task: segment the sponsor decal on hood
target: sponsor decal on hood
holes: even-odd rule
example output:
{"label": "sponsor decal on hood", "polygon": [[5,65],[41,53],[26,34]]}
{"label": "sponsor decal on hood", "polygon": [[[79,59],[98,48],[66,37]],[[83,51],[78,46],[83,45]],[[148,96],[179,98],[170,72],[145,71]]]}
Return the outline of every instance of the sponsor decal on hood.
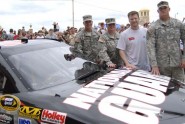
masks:
{"label": "sponsor decal on hood", "polygon": [[32,124],[30,119],[22,118],[18,118],[18,124]]}
{"label": "sponsor decal on hood", "polygon": [[27,106],[21,106],[19,112],[19,116],[24,117],[32,118],[38,120],[40,119],[42,109],[40,108],[33,107]]}
{"label": "sponsor decal on hood", "polygon": [[19,109],[20,107],[20,102],[19,98],[15,97],[17,96],[9,95],[3,95],[1,96],[0,97],[0,107],[5,110],[8,111],[15,111]]}
{"label": "sponsor decal on hood", "polygon": [[65,124],[65,122],[67,114],[65,113],[63,113],[55,111],[45,109],[42,111],[41,120],[41,121],[53,123],[51,124]]}
{"label": "sponsor decal on hood", "polygon": [[[70,97],[65,99],[63,103],[70,105],[86,110],[89,110],[96,101],[99,101],[98,106],[99,112],[104,115],[115,119],[125,123],[134,123],[149,124],[147,123],[154,124],[158,124],[159,122],[158,114],[161,112],[161,108],[155,106],[161,104],[165,101],[165,97],[164,93],[166,93],[168,85],[169,85],[170,79],[169,77],[163,76],[152,75],[148,72],[139,70],[132,72],[129,70],[124,69],[122,70],[114,70],[107,74],[88,84],[84,87],[80,89],[76,92],[70,95]],[[104,94],[110,94],[108,95],[102,95]]]}
{"label": "sponsor decal on hood", "polygon": [[7,124],[14,124],[14,116],[12,115],[0,112],[0,123]]}

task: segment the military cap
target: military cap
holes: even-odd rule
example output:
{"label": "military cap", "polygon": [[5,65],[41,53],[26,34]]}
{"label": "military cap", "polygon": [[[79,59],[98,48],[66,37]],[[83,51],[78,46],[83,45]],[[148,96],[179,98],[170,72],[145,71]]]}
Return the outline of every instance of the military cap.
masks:
{"label": "military cap", "polygon": [[164,6],[169,7],[169,5],[167,1],[162,1],[157,4],[158,8],[163,7]]}
{"label": "military cap", "polygon": [[106,19],[105,20],[106,24],[109,24],[116,23],[115,20],[115,18],[108,18]]}
{"label": "military cap", "polygon": [[92,16],[90,15],[86,15],[84,16],[83,17],[83,22],[88,21],[92,21]]}

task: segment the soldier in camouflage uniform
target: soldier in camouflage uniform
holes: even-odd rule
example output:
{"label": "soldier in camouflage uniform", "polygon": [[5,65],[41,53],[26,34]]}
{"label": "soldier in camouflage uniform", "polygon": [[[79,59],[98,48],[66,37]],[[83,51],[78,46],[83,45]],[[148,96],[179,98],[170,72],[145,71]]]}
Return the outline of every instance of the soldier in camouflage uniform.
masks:
{"label": "soldier in camouflage uniform", "polygon": [[109,18],[105,20],[107,26],[107,30],[103,35],[101,40],[99,41],[102,42],[103,49],[102,50],[100,53],[100,56],[102,60],[106,61],[106,64],[110,67],[114,67],[115,69],[116,65],[118,67],[122,65],[122,61],[119,55],[119,51],[116,47],[119,39],[119,34],[120,33],[116,32],[116,25],[115,18]]}
{"label": "soldier in camouflage uniform", "polygon": [[169,6],[168,2],[164,1],[162,1],[157,5],[158,7],[159,18],[156,22],[152,23],[147,32],[147,45],[148,53],[150,61],[152,68],[152,73],[158,75],[160,74],[172,77],[181,81],[184,81],[184,72],[183,68],[185,68],[185,53],[183,56],[180,49],[180,40],[185,41],[185,25],[178,20],[170,17],[169,14],[170,9]]}
{"label": "soldier in camouflage uniform", "polygon": [[85,28],[81,30],[81,31],[76,34],[75,39],[74,50],[73,48],[72,52],[75,57],[79,57],[84,59],[98,63],[100,60],[98,55],[101,49],[101,46],[99,41],[100,35],[97,31],[92,28],[92,22],[93,24],[92,17],[91,15],[85,15],[87,16],[83,16],[83,23],[85,27]]}

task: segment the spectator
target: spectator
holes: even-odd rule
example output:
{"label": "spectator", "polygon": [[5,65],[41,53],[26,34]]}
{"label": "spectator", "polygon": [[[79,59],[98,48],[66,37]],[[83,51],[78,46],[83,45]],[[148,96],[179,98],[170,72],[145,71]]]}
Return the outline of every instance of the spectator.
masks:
{"label": "spectator", "polygon": [[16,35],[16,31],[14,29],[13,34]]}
{"label": "spectator", "polygon": [[14,40],[21,40],[22,36],[22,30],[20,28],[18,31],[18,34],[14,36]]}
{"label": "spectator", "polygon": [[79,32],[78,31],[77,27],[76,29],[75,27],[75,33]]}
{"label": "spectator", "polygon": [[57,32],[57,23],[55,21],[53,24],[53,31],[56,32]]}
{"label": "spectator", "polygon": [[23,31],[25,31],[25,27],[23,25],[22,30]]}
{"label": "spectator", "polygon": [[149,23],[144,23],[143,27],[148,29],[149,27]]}
{"label": "spectator", "polygon": [[41,29],[40,31],[39,29],[38,34],[35,38],[36,39],[44,39],[45,38],[43,33]]}
{"label": "spectator", "polygon": [[22,35],[21,39],[28,39],[27,32],[26,31],[22,31]]}
{"label": "spectator", "polygon": [[32,39],[32,35],[31,35],[30,31],[24,31],[26,32],[26,36],[28,39]]}
{"label": "spectator", "polygon": [[57,39],[57,35],[55,34],[53,29],[50,29],[48,34],[47,34],[45,38],[48,39]]}
{"label": "spectator", "polygon": [[121,33],[120,39],[119,39],[117,47],[119,50],[120,48],[119,52],[121,57],[124,62],[126,67],[132,69],[136,69],[136,68],[149,71],[150,69],[149,61],[147,56],[146,45],[146,35],[147,29],[144,28],[139,26],[139,13],[136,11],[132,11],[128,13],[128,18],[130,23],[130,27],[128,29]]}
{"label": "spectator", "polygon": [[36,39],[36,36],[34,32],[32,35],[32,39]]}
{"label": "spectator", "polygon": [[30,25],[29,34],[33,34],[33,31],[31,23]]}
{"label": "spectator", "polygon": [[6,36],[8,36],[7,40],[13,40],[13,39],[15,35],[13,32],[13,29],[10,29],[10,33]]}
{"label": "spectator", "polygon": [[100,34],[104,34],[106,30],[104,24],[104,22],[100,22],[99,24],[99,28],[100,27],[98,31]]}
{"label": "spectator", "polygon": [[57,32],[57,40],[61,42],[64,42],[65,40],[64,41],[62,32]]}
{"label": "spectator", "polygon": [[3,41],[7,39],[7,35],[6,34],[3,30],[3,29],[0,25],[0,41]]}
{"label": "spectator", "polygon": [[69,35],[68,31],[64,31],[63,34],[63,38],[66,43],[69,44],[69,42],[67,40],[69,36]]}
{"label": "spectator", "polygon": [[125,30],[125,26],[123,25],[121,25],[121,27],[119,31],[119,33],[123,32]]}
{"label": "spectator", "polygon": [[58,22],[56,26],[56,31],[58,32],[60,29]]}
{"label": "spectator", "polygon": [[[147,38],[148,42],[147,43],[148,53],[150,61],[152,68],[152,73],[157,75],[161,74],[164,75],[169,76],[178,80],[183,81],[184,81],[184,72],[183,68],[185,68],[185,54],[181,54],[179,45],[181,40],[183,41],[183,45],[184,47],[185,35],[185,26],[181,21],[171,17],[169,16],[170,9],[169,5],[167,1],[162,1],[157,4],[158,8],[159,18],[156,22],[152,23],[147,32]],[[185,50],[185,46],[183,49]]]}
{"label": "spectator", "polygon": [[128,29],[130,26],[130,24],[127,24],[125,28],[126,29]]}
{"label": "spectator", "polygon": [[47,32],[46,28],[45,27],[41,27],[43,28],[41,29],[43,34],[46,35],[45,33]]}
{"label": "spectator", "polygon": [[74,27],[71,27],[69,31],[69,35],[67,39],[67,40],[70,46],[71,44],[73,46],[75,43],[75,37],[76,35]]}

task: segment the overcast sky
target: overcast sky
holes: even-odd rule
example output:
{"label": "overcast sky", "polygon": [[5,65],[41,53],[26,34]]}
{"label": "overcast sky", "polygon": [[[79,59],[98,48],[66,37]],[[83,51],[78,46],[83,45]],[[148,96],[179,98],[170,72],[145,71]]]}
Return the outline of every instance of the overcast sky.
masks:
{"label": "overcast sky", "polygon": [[[11,28],[17,30],[24,25],[27,31],[32,23],[34,31],[38,31],[43,26],[48,29],[53,27],[52,25],[54,21],[59,23],[60,29],[63,30],[68,26],[73,26],[72,15],[72,0],[1,0],[0,15],[0,24],[7,32]],[[82,16],[88,14],[92,14],[93,18],[94,25],[98,26],[98,22],[102,22],[107,18],[112,17],[116,18],[116,22],[119,24],[128,24],[127,13],[130,11],[134,10],[138,11],[142,9],[150,9],[150,22],[154,21],[158,18],[157,7],[157,3],[162,0],[74,0],[74,26],[78,28],[83,27]],[[182,21],[183,17],[185,17],[185,0],[168,0],[171,9],[170,13],[171,17],[175,17]]]}

